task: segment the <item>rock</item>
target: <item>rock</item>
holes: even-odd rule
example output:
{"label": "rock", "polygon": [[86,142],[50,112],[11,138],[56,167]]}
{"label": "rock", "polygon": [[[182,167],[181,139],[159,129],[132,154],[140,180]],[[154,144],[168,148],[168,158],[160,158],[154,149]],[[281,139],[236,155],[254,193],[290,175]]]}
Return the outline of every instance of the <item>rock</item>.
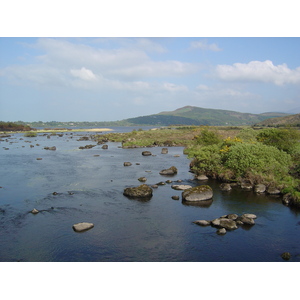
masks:
{"label": "rock", "polygon": [[162,148],[161,153],[162,154],[167,154],[168,152],[168,148]]}
{"label": "rock", "polygon": [[32,214],[36,214],[40,212],[38,210],[34,208],[31,212]]}
{"label": "rock", "polygon": [[193,187],[189,185],[173,185],[170,187],[176,190],[185,190]]}
{"label": "rock", "polygon": [[219,217],[221,218],[217,218],[211,221],[211,225],[215,227],[222,227],[220,225],[221,219],[227,219],[225,218]]}
{"label": "rock", "polygon": [[285,252],[281,254],[282,259],[287,260],[289,260],[291,258],[291,254],[289,252]]}
{"label": "rock", "polygon": [[243,216],[242,216],[239,218],[237,219],[243,223],[243,224],[250,225],[254,225],[255,223],[254,219]]}
{"label": "rock", "polygon": [[136,198],[148,198],[152,197],[153,190],[152,189],[152,188],[145,184],[143,184],[137,187],[133,187],[124,189],[124,190],[123,194],[126,196]]}
{"label": "rock", "polygon": [[256,219],[258,217],[254,214],[245,213],[247,214],[243,214],[242,217],[244,217],[252,219]]}
{"label": "rock", "polygon": [[108,145],[104,145],[103,144],[102,149],[108,149]]}
{"label": "rock", "polygon": [[93,223],[81,222],[83,223],[78,223],[73,225],[73,230],[77,232],[80,232],[85,231],[94,227],[94,224]]}
{"label": "rock", "polygon": [[36,160],[42,160],[42,158],[36,158]]}
{"label": "rock", "polygon": [[233,230],[238,228],[236,223],[235,221],[231,219],[221,218],[220,220],[220,224],[219,226],[228,230]]}
{"label": "rock", "polygon": [[56,147],[54,146],[52,147],[44,147],[45,150],[50,150],[55,151],[56,149]]}
{"label": "rock", "polygon": [[207,226],[211,225],[211,221],[203,220],[197,220],[192,223],[194,223],[201,226]]}
{"label": "rock", "polygon": [[171,198],[174,200],[179,200],[179,196],[172,196]]}
{"label": "rock", "polygon": [[232,188],[230,184],[228,183],[223,183],[220,185],[220,189],[223,191],[230,191]]}
{"label": "rock", "polygon": [[160,185],[166,185],[166,183],[164,182],[158,182],[160,183],[155,184],[159,186]]}
{"label": "rock", "polygon": [[201,186],[194,187],[187,189],[183,192],[182,193],[182,199],[186,201],[203,201],[211,199],[213,196],[213,191],[210,186],[206,185],[199,185]]}
{"label": "rock", "polygon": [[58,193],[56,192],[51,193],[54,195],[58,195]]}
{"label": "rock", "polygon": [[124,162],[124,164],[122,165],[127,166],[131,166],[133,164],[130,162]]}
{"label": "rock", "polygon": [[208,177],[206,175],[202,174],[197,176],[196,175],[196,179],[200,181],[204,180],[208,180]]}
{"label": "rock", "polygon": [[282,202],[284,205],[290,205],[292,202],[292,197],[291,193],[287,193],[289,194],[285,194],[283,197]]}
{"label": "rock", "polygon": [[246,191],[251,191],[253,188],[252,184],[248,183],[241,183],[241,188]]}
{"label": "rock", "polygon": [[231,214],[227,215],[227,218],[230,219],[235,220],[239,217],[238,216],[237,214]]}
{"label": "rock", "polygon": [[272,187],[268,187],[267,189],[267,193],[273,195],[275,195],[280,194],[280,190],[276,189],[278,188]]}
{"label": "rock", "polygon": [[147,180],[147,178],[145,177],[141,177],[137,179],[141,182],[146,182]]}
{"label": "rock", "polygon": [[158,185],[155,184],[150,187],[154,188],[158,188]]}
{"label": "rock", "polygon": [[222,229],[219,229],[215,232],[219,235],[223,235],[227,233],[225,232],[227,232],[225,228],[220,228]]}
{"label": "rock", "polygon": [[79,149],[90,149],[96,146],[97,145],[93,145],[89,144],[91,145],[80,146]]}
{"label": "rock", "polygon": [[143,151],[142,154],[144,156],[150,156],[153,154],[149,151]]}
{"label": "rock", "polygon": [[174,166],[170,167],[169,169],[165,169],[159,172],[160,175],[172,175],[177,174],[178,171],[176,167]]}
{"label": "rock", "polygon": [[258,184],[254,186],[254,191],[257,193],[264,193],[266,190],[266,186],[263,184]]}
{"label": "rock", "polygon": [[166,180],[166,183],[170,184],[171,182],[172,184],[172,180]]}

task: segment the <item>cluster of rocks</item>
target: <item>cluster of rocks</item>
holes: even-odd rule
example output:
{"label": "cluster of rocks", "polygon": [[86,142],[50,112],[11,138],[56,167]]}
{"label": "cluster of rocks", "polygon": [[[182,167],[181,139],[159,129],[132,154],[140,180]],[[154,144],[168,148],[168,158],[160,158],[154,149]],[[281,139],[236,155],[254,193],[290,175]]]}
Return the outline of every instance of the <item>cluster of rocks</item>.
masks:
{"label": "cluster of rocks", "polygon": [[96,145],[89,144],[91,145],[80,146],[79,149],[90,149],[96,146]]}
{"label": "cluster of rocks", "polygon": [[52,147],[44,147],[45,150],[50,150],[55,151],[56,149],[56,147],[54,146]]}
{"label": "cluster of rocks", "polygon": [[216,233],[220,235],[225,234],[226,234],[227,230],[231,231],[239,228],[239,226],[251,226],[255,225],[255,221],[253,220],[257,218],[258,217],[254,214],[247,213],[240,216],[236,214],[230,214],[222,216],[213,220],[197,220],[192,223],[194,223],[201,226],[210,226],[218,228],[217,232]]}
{"label": "cluster of rocks", "polygon": [[[275,187],[271,186],[267,186],[263,184],[258,184],[254,185],[250,183],[246,182],[243,182],[239,185],[243,190],[248,191],[254,191],[254,192],[259,194],[266,193],[272,195],[277,195],[281,193],[280,190]],[[235,186],[239,184],[236,183],[223,183],[220,185],[220,189],[224,191],[230,191],[234,185]]]}

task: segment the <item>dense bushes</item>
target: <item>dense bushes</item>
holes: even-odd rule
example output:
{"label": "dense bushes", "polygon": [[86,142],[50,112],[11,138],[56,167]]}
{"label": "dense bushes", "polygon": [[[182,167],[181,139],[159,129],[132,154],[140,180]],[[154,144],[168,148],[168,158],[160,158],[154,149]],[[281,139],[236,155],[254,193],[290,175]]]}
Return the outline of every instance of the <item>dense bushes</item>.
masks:
{"label": "dense bushes", "polygon": [[299,175],[299,142],[300,136],[298,131],[291,129],[265,129],[258,131],[251,128],[247,128],[240,131],[235,138],[220,139],[216,132],[205,129],[197,138],[197,145],[191,146],[186,149],[188,156],[193,159],[191,165],[193,170],[197,173],[204,173],[209,176],[227,181],[240,181],[247,180],[253,183],[263,183],[281,188],[290,188],[293,190],[299,189],[299,181],[296,175]]}

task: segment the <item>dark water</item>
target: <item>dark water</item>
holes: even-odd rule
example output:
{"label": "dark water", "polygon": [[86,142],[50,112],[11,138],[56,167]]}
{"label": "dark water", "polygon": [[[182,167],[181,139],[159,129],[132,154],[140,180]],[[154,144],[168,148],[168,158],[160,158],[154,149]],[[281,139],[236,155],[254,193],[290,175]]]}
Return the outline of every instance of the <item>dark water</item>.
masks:
{"label": "dark water", "polygon": [[[203,183],[193,180],[193,176],[189,171],[189,161],[183,153],[183,147],[169,147],[169,154],[161,154],[161,147],[147,149],[156,156],[145,157],[140,154],[146,149],[121,149],[119,143],[108,143],[108,150],[103,150],[101,144],[91,149],[79,150],[79,146],[96,143],[92,141],[76,141],[82,133],[53,136],[49,139],[41,134],[35,138],[26,138],[21,134],[16,134],[6,140],[0,142],[0,238],[0,261],[82,261],[89,262],[102,261],[148,261],[213,262],[283,261],[280,253],[287,251],[292,254],[291,261],[300,261],[299,233],[300,229],[300,213],[282,205],[280,198],[246,192],[235,189],[228,193],[220,191],[218,182],[211,180],[204,182],[214,189],[214,197],[210,206],[185,205],[181,200],[172,200],[173,195],[181,195],[181,191],[172,190],[170,183],[154,189],[153,197],[148,201],[131,200],[122,195],[125,187],[140,185],[138,177],[147,177],[147,184],[153,184],[170,179],[174,181],[181,179],[183,184],[197,185]],[[192,223],[194,220],[205,219],[210,220],[231,213],[241,214],[246,212],[256,214],[258,218],[254,226],[246,229],[240,228],[223,236],[216,235],[216,229],[211,227],[201,227]],[[79,222],[94,222],[94,228],[85,232],[77,233],[73,231],[72,225]],[[172,177],[160,176],[159,171],[174,165],[178,168],[178,174]],[[56,146],[56,151],[44,150],[45,146]],[[29,212],[35,207],[41,212],[35,215]],[[123,162],[131,162],[132,166],[124,167]]]}

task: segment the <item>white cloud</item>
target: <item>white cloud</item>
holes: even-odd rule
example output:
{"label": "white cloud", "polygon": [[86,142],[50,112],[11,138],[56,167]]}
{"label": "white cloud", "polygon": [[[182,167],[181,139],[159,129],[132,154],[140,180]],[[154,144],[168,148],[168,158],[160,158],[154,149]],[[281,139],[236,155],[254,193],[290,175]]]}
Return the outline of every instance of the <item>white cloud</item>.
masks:
{"label": "white cloud", "polygon": [[223,80],[230,81],[252,81],[272,83],[277,85],[292,84],[300,84],[300,67],[293,70],[288,68],[289,67],[285,64],[275,66],[269,59],[263,62],[259,61],[252,61],[247,64],[240,63],[236,63],[232,65],[218,65],[216,68],[216,76]]}
{"label": "white cloud", "polygon": [[80,69],[71,69],[70,72],[74,77],[77,77],[83,80],[91,81],[92,80],[96,80],[96,77],[92,71],[83,67]]}
{"label": "white cloud", "polygon": [[197,49],[213,51],[215,52],[222,51],[215,43],[209,44],[208,44],[206,40],[202,40],[204,41],[195,41],[191,42],[191,49]]}

